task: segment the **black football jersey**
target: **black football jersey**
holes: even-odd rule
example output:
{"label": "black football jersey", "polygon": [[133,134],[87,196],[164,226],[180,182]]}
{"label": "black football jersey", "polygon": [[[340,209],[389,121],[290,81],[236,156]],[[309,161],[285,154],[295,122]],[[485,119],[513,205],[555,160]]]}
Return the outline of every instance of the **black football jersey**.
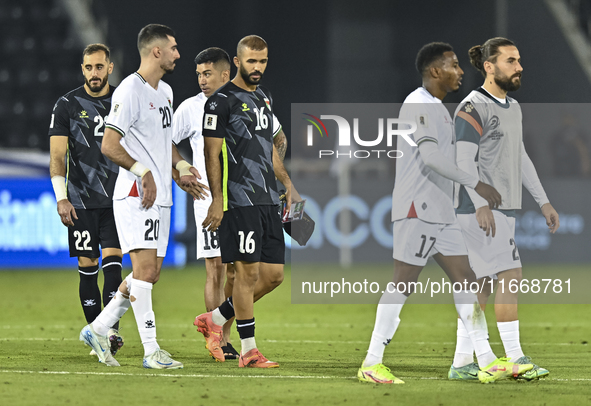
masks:
{"label": "black football jersey", "polygon": [[278,203],[278,196],[273,165],[273,121],[272,98],[269,92],[260,86],[253,92],[247,91],[229,82],[212,95],[205,104],[203,120],[203,136],[224,138],[220,158],[222,173],[222,186],[224,201],[224,210],[240,207],[259,205],[272,205]]}
{"label": "black football jersey", "polygon": [[102,154],[101,147],[106,118],[110,111],[111,105],[111,96],[116,87],[110,86],[110,92],[104,96],[95,98],[90,96],[85,90],[83,85],[61,97],[54,106],[48,136],[68,136],[68,145],[66,162],[67,197],[75,208],[87,209],[112,207],[112,198],[119,167]]}

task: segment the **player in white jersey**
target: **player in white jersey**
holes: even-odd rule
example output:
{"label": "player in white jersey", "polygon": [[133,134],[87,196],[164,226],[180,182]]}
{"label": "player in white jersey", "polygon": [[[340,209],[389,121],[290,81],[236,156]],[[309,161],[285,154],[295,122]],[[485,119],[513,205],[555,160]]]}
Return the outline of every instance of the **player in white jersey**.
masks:
{"label": "player in white jersey", "polygon": [[[173,142],[177,144],[185,139],[189,138],[193,154],[193,164],[202,177],[202,183],[208,186],[206,174],[202,128],[205,102],[216,90],[229,81],[230,73],[230,58],[225,50],[215,47],[211,47],[200,52],[195,59],[197,76],[202,92],[182,102],[175,112],[173,120]],[[223,264],[221,260],[221,254],[219,242],[219,230],[209,231],[201,226],[207,214],[212,198],[208,195],[204,200],[194,199],[194,213],[197,229],[197,259],[205,258],[206,280],[204,292],[206,310],[211,311],[218,307],[226,298],[232,295],[232,291],[234,276],[234,269],[232,264]],[[283,161],[287,144],[287,139],[277,118],[273,114],[273,129],[274,143]],[[224,332],[221,346],[226,360],[238,358],[238,353],[229,341],[231,321],[224,325]],[[273,282],[263,274],[258,283],[265,284]],[[224,285],[226,271],[227,269],[227,283]]]}
{"label": "player in white jersey", "polygon": [[[453,122],[442,100],[448,93],[459,89],[463,73],[452,47],[448,44],[436,42],[425,45],[419,52],[416,59],[416,68],[422,76],[422,86],[411,93],[405,100],[400,112],[400,118],[415,121],[418,129],[410,136],[418,146],[411,146],[399,136],[397,148],[403,152],[403,157],[397,160],[395,185],[393,193],[392,211],[394,246],[394,280],[384,292],[378,305],[375,324],[367,356],[358,372],[358,379],[364,382],[394,384],[405,383],[393,375],[382,362],[384,351],[395,333],[399,323],[400,312],[429,257],[433,257],[449,277],[452,283],[471,283],[477,281],[469,266],[467,255],[460,228],[456,220],[453,207],[453,181],[477,190],[493,207],[501,203],[501,197],[494,188],[479,181],[477,177],[464,172],[455,166],[453,143]],[[475,346],[481,371],[477,367],[474,373],[483,383],[509,377],[528,370],[496,358],[489,345],[487,328],[484,314],[477,305],[477,295],[467,290],[454,293],[454,301],[459,315],[469,331]]]}
{"label": "player in white jersey", "polygon": [[133,271],[120,286],[117,294],[93,322],[82,329],[80,339],[95,350],[100,361],[112,366],[119,366],[118,362],[104,349],[106,328],[121,318],[131,304],[144,350],[143,366],[147,368],[164,369],[182,369],[183,364],[172,359],[168,353],[160,348],[156,340],[156,323],[152,305],[152,285],[157,282],[168,242],[172,199],[172,168],[174,164],[180,173],[180,182],[187,187],[197,183],[198,171],[183,159],[172,144],[172,89],[160,79],[166,73],[171,73],[179,56],[174,32],[167,26],[151,24],[141,30],[138,37],[138,48],[142,61],[137,72],[124,79],[113,95],[111,111],[107,120],[101,151],[121,168],[115,188],[113,205],[117,229],[123,253],[129,253],[132,263]]}
{"label": "player in white jersey", "polygon": [[[559,217],[547,198],[532,162],[525,150],[522,138],[522,120],[521,109],[517,101],[507,96],[508,92],[518,90],[521,84],[522,69],[519,51],[512,41],[499,37],[488,40],[484,45],[471,48],[469,53],[472,65],[486,77],[483,86],[469,94],[456,110],[455,125],[457,140],[457,163],[460,168],[495,187],[503,197],[503,203],[495,210],[491,210],[483,200],[468,189],[460,188],[458,199],[458,219],[464,235],[471,265],[478,278],[483,278],[484,287],[490,288],[490,277],[496,276],[505,288],[496,291],[495,310],[500,335],[508,358],[518,364],[531,363],[531,358],[524,355],[519,341],[518,292],[513,293],[507,288],[511,281],[521,282],[522,270],[515,239],[515,210],[521,209],[521,198],[522,184],[530,192],[540,207],[552,234],[559,228]],[[462,326],[458,322],[458,336],[453,368],[472,362],[473,348]],[[528,380],[548,375],[549,371],[534,364],[534,368],[521,376]],[[491,291],[485,288],[479,298],[483,311]]]}

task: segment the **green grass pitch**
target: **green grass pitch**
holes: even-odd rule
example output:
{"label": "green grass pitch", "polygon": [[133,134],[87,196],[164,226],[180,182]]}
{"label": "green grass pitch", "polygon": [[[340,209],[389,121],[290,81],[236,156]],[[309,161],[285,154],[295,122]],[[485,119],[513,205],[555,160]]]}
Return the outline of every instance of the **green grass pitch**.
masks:
{"label": "green grass pitch", "polygon": [[[273,370],[238,369],[237,362],[216,363],[207,355],[203,339],[192,324],[195,316],[203,311],[204,266],[181,269],[166,269],[154,290],[154,306],[157,319],[159,344],[185,365],[184,370],[158,371],[142,369],[143,351],[131,310],[122,318],[122,333],[127,341],[117,358],[123,367],[111,368],[101,364],[77,338],[85,323],[78,299],[78,277],[75,269],[60,271],[0,271],[0,405],[100,405],[111,404],[140,405],[333,405],[518,405],[591,405],[591,351],[587,343],[591,337],[590,305],[522,305],[520,309],[522,343],[526,354],[551,371],[549,378],[535,382],[506,381],[485,385],[474,382],[449,382],[446,378],[455,348],[455,311],[452,305],[406,305],[402,313],[399,330],[386,351],[385,362],[397,376],[405,380],[405,385],[380,386],[358,382],[354,377],[367,349],[375,314],[375,305],[291,305],[289,270],[283,285],[255,305],[257,341],[259,348],[270,359],[280,362],[280,368]],[[503,355],[493,311],[490,305],[487,312],[492,347],[497,355]],[[232,339],[238,346],[239,340],[234,329]]]}

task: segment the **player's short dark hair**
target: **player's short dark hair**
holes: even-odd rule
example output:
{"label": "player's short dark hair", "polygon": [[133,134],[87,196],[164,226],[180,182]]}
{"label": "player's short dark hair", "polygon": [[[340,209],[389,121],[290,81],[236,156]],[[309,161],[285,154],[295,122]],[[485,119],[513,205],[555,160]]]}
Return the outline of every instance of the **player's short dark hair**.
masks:
{"label": "player's short dark hair", "polygon": [[86,55],[91,55],[97,52],[101,51],[105,53],[106,59],[108,61],[110,61],[110,51],[109,47],[103,44],[99,43],[94,43],[96,44],[89,44],[83,51],[82,55],[83,59]]}
{"label": "player's short dark hair", "polygon": [[140,53],[147,46],[155,40],[160,39],[168,40],[168,36],[175,37],[176,36],[173,30],[167,26],[159,24],[149,24],[141,29],[138,35],[137,46]]}
{"label": "player's short dark hair", "polygon": [[415,66],[418,72],[422,75],[424,74],[426,70],[430,67],[432,63],[442,58],[445,52],[453,52],[453,48],[450,44],[441,42],[433,42],[425,45],[420,49],[416,57]]}
{"label": "player's short dark hair", "polygon": [[229,55],[226,51],[220,48],[216,47],[211,47],[202,51],[196,56],[195,61],[196,65],[207,63],[217,64],[220,63],[223,67],[223,69],[230,69],[231,64]]}
{"label": "player's short dark hair", "polygon": [[515,46],[514,42],[506,38],[500,37],[496,37],[488,40],[482,45],[473,46],[469,51],[470,62],[477,70],[481,72],[484,77],[486,77],[486,72],[483,65],[485,61],[489,61],[493,63],[496,63],[497,58],[500,53],[499,48],[505,46]]}
{"label": "player's short dark hair", "polygon": [[252,49],[250,50],[260,51],[268,48],[267,42],[261,37],[257,35],[248,35],[240,40],[237,47],[237,54],[241,53],[242,49],[247,48]]}

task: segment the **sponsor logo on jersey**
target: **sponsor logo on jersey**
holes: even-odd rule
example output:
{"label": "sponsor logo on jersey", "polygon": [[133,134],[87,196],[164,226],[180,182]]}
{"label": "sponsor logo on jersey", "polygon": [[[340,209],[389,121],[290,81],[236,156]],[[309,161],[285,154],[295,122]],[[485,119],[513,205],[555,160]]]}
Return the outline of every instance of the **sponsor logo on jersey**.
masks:
{"label": "sponsor logo on jersey", "polygon": [[152,102],[148,103],[150,104],[150,108],[148,109],[153,110],[155,109],[155,108],[154,104]]}
{"label": "sponsor logo on jersey", "polygon": [[209,102],[209,107],[211,110],[215,110],[215,109],[217,106],[217,102],[213,101],[210,104]]}
{"label": "sponsor logo on jersey", "polygon": [[464,108],[464,109],[467,113],[471,113],[474,108],[472,104],[469,102],[467,102]]}
{"label": "sponsor logo on jersey", "polygon": [[250,111],[250,109],[248,107],[247,103],[243,103],[242,106],[242,110],[243,112]]}
{"label": "sponsor logo on jersey", "polygon": [[87,112],[84,110],[82,110],[79,115],[79,117],[84,119],[85,118],[89,118]]}
{"label": "sponsor logo on jersey", "polygon": [[118,116],[120,112],[122,105],[122,103],[115,103],[113,108],[113,112],[115,116]]}
{"label": "sponsor logo on jersey", "polygon": [[216,130],[217,126],[217,115],[209,114],[205,114],[205,120],[204,129],[212,130]]}

